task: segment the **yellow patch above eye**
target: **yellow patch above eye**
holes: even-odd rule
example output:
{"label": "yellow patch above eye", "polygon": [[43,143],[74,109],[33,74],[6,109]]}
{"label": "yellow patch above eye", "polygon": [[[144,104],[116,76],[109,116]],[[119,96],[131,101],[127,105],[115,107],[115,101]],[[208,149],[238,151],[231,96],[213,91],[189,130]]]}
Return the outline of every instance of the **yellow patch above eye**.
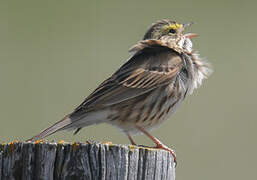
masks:
{"label": "yellow patch above eye", "polygon": [[167,30],[173,29],[177,30],[175,29],[179,29],[183,27],[183,25],[181,24],[175,23],[177,24],[172,24],[167,27]]}

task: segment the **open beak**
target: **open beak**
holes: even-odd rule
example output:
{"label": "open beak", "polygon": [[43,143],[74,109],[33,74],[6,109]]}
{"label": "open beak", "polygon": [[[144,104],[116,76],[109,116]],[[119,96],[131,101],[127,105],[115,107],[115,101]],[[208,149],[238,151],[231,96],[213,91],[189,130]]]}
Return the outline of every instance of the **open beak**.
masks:
{"label": "open beak", "polygon": [[188,33],[183,36],[186,38],[187,38],[191,39],[197,37],[198,35],[194,33]]}
{"label": "open beak", "polygon": [[[186,38],[187,38],[191,39],[197,37],[198,35],[194,33],[188,33],[183,36]],[[188,23],[184,23],[183,26],[184,29],[192,25],[193,23],[194,25],[194,22],[190,22]]]}

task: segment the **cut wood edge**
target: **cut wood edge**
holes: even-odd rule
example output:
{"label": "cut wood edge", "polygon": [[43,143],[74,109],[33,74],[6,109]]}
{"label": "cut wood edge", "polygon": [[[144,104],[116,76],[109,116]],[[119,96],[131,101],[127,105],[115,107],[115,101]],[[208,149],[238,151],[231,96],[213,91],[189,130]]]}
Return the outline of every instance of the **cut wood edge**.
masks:
{"label": "cut wood edge", "polygon": [[154,179],[163,180],[170,179],[175,180],[175,165],[173,157],[169,152],[159,149],[140,146],[128,145],[117,145],[119,144],[93,142],[81,143],[76,142],[72,143],[62,141],[56,142],[39,141],[33,142],[19,142],[15,141],[7,144],[2,144],[0,148],[0,179],[14,179],[18,177],[22,177],[28,179],[32,179],[36,177],[44,177],[48,179],[60,179],[82,177],[89,179],[101,178],[107,180],[114,177],[121,179]]}

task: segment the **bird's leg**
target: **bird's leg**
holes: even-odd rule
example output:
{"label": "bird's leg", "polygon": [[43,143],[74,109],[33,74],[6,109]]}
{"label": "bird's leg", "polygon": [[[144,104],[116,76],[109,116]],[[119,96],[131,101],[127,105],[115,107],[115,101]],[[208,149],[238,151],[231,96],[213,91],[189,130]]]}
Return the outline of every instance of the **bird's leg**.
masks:
{"label": "bird's leg", "polygon": [[141,127],[137,126],[135,127],[151,139],[156,145],[156,147],[154,148],[163,149],[171,153],[174,159],[175,164],[177,164],[175,151],[163,144],[160,140],[153,136],[148,132],[144,129]]}
{"label": "bird's leg", "polygon": [[126,133],[126,134],[128,137],[132,145],[136,145],[135,141],[133,139],[129,133]]}

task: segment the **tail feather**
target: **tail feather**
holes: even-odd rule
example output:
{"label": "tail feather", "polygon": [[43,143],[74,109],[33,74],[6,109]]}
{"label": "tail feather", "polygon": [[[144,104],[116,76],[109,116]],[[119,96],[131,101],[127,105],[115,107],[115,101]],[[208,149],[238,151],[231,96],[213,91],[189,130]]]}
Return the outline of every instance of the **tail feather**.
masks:
{"label": "tail feather", "polygon": [[28,141],[35,141],[46,137],[60,130],[66,129],[64,128],[66,127],[72,123],[71,118],[70,120],[69,115],[68,115],[50,127],[46,129],[37,135],[33,137],[32,138],[27,140]]}

